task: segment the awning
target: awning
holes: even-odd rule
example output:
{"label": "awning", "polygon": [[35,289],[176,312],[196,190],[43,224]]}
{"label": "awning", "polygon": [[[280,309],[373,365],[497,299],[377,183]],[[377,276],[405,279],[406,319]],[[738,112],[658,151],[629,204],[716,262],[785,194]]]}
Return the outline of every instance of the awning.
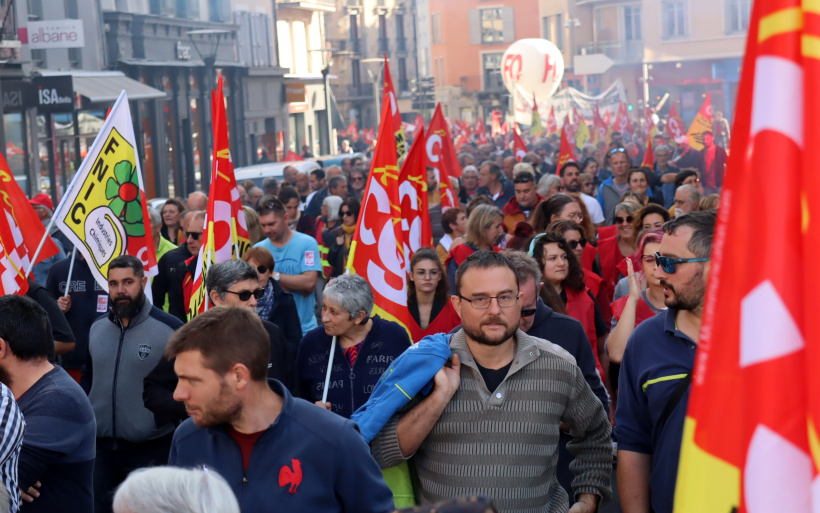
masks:
{"label": "awning", "polygon": [[43,70],[38,73],[43,76],[49,76],[72,75],[74,91],[84,97],[91,103],[111,103],[116,101],[122,90],[126,91],[129,100],[148,100],[166,98],[166,93],[128,77],[124,73],[117,71],[80,71],[64,72]]}

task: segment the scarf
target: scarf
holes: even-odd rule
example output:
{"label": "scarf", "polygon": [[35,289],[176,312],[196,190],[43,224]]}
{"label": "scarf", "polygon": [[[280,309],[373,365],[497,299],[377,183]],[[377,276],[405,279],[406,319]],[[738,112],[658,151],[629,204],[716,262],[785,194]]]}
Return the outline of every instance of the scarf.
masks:
{"label": "scarf", "polygon": [[357,227],[356,225],[349,226],[342,223],[341,227],[345,234],[345,247],[349,250],[353,237],[353,235]]}
{"label": "scarf", "polygon": [[261,320],[265,320],[269,319],[274,304],[273,281],[271,278],[267,283],[263,297],[258,301],[256,310]]}

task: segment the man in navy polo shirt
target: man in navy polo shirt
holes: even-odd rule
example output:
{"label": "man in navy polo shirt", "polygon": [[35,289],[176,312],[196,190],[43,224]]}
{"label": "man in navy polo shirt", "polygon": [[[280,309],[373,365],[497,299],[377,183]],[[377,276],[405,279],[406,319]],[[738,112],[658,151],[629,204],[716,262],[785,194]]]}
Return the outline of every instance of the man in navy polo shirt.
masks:
{"label": "man in navy polo shirt", "polygon": [[629,338],[623,358],[619,380],[619,399],[616,412],[614,434],[618,444],[618,489],[624,513],[672,513],[677,470],[689,389],[688,385],[694,363],[701,322],[716,215],[714,210],[687,214],[666,223],[663,228],[665,234],[656,257],[656,274],[664,288],[665,302],[668,310],[640,324]]}
{"label": "man in navy polo shirt", "polygon": [[355,423],[301,399],[294,398],[280,382],[267,379],[270,340],[258,316],[246,307],[218,306],[196,317],[173,335],[166,349],[166,357],[175,359],[174,368],[179,380],[173,399],[183,401],[190,417],[175,431],[168,464],[183,467],[206,466],[216,471],[227,481],[238,500],[242,513],[270,513],[284,511],[291,513],[386,513],[393,510],[393,496]]}

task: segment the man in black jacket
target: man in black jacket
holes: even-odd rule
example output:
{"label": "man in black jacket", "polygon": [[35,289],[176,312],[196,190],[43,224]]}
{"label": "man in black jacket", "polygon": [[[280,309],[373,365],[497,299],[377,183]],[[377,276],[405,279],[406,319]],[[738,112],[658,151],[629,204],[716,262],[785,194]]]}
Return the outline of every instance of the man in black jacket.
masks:
{"label": "man in black jacket", "polygon": [[[211,308],[225,305],[230,306],[242,306],[255,311],[258,299],[262,297],[264,289],[259,288],[257,271],[249,264],[241,260],[230,260],[210,267],[206,276],[206,287]],[[152,411],[158,423],[183,421],[188,417],[184,404],[173,399],[173,394],[177,384],[177,379],[174,369],[174,361],[162,358],[152,372],[145,378],[143,396],[145,407]],[[270,362],[268,368],[268,377],[279,380],[292,392],[296,390],[295,361],[295,354],[286,341],[282,330],[272,322],[262,321],[270,339]]]}
{"label": "man in black jacket", "polygon": [[166,253],[158,262],[158,273],[152,283],[153,304],[159,307],[165,304],[166,293],[168,298],[168,313],[175,316],[183,322],[187,321],[187,307],[184,303],[183,285],[185,277],[185,269],[184,262],[193,256],[197,255],[202,244],[202,233],[204,232],[206,211],[194,211],[186,214],[185,231],[186,242],[177,248]]}

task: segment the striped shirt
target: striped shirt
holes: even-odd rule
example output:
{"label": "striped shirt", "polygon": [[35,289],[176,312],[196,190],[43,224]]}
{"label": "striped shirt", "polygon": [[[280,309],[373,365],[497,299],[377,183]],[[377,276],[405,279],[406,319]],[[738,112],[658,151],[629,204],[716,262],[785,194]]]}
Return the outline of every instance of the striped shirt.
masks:
{"label": "striped shirt", "polygon": [[[418,498],[423,505],[461,496],[482,495],[492,498],[499,511],[506,513],[547,513],[568,511],[568,496],[556,479],[560,421],[570,424],[573,440],[567,447],[576,455],[569,468],[576,474],[573,484],[575,494],[587,493],[598,495],[604,503],[611,495],[612,458],[609,421],[600,400],[592,392],[574,361],[559,353],[547,342],[527,335],[520,330],[515,334],[518,344],[515,360],[503,382],[491,393],[486,387],[461,330],[452,336],[450,346],[462,362],[460,386],[431,432],[413,456],[420,483]],[[394,416],[371,444],[371,452],[383,469],[402,462],[397,434],[399,415]]]}
{"label": "striped shirt", "polygon": [[21,498],[18,486],[18,463],[25,427],[23,416],[10,389],[4,385],[0,384],[0,440],[0,475],[9,497],[9,512],[14,513],[19,511]]}

